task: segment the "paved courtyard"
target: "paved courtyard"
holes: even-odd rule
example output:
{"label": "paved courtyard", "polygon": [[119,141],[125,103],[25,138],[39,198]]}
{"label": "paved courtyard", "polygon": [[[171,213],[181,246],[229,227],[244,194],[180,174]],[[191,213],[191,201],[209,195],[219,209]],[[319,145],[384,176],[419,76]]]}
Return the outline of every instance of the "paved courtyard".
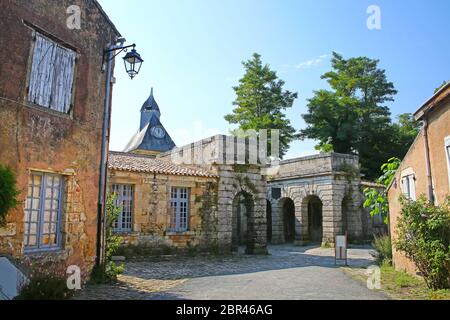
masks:
{"label": "paved courtyard", "polygon": [[[335,267],[334,250],[315,247],[298,247],[290,245],[269,246],[270,256],[252,256],[240,254],[228,257],[171,257],[155,260],[135,260],[127,262],[125,273],[119,277],[119,283],[112,285],[90,286],[78,295],[77,299],[213,299],[219,300],[232,299],[282,299],[287,300],[310,299],[387,299],[381,293],[369,290],[363,284],[352,279],[340,269],[339,265]],[[372,264],[372,259],[369,248],[350,248],[348,263],[350,267],[362,267]]]}

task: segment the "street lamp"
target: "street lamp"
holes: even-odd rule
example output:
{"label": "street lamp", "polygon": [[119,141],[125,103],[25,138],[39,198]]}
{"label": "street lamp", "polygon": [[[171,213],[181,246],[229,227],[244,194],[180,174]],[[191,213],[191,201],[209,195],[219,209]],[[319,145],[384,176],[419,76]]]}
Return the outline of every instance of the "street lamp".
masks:
{"label": "street lamp", "polygon": [[110,107],[110,98],[112,82],[112,63],[115,57],[122,52],[127,52],[129,48],[134,48],[123,57],[126,71],[132,80],[137,74],[138,74],[144,61],[136,51],[135,49],[136,45],[134,44],[128,46],[124,46],[125,38],[118,38],[115,44],[111,45],[103,51],[102,71],[103,73],[106,65],[106,78],[104,104],[104,113],[102,137],[101,156],[100,175],[98,201],[97,208],[98,212],[97,223],[97,248],[96,265],[98,266],[102,263],[104,256],[104,249],[106,229],[106,193],[107,163],[108,152],[106,150],[108,146],[107,140],[107,136],[109,136],[109,129],[110,117],[109,113]]}

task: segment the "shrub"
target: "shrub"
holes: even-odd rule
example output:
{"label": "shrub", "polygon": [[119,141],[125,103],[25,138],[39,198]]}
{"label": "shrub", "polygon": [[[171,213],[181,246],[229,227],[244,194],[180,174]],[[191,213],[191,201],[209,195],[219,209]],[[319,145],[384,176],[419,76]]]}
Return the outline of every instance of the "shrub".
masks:
{"label": "shrub", "polygon": [[10,168],[4,167],[0,165],[0,227],[4,226],[6,222],[6,215],[10,209],[14,208],[19,203],[16,197],[19,195],[19,192],[16,185],[16,177],[14,173]]}
{"label": "shrub", "polygon": [[20,289],[20,293],[14,300],[63,300],[68,299],[73,296],[74,291],[69,289],[67,285],[66,274],[65,275],[64,265],[61,265],[53,263],[38,263],[34,265],[30,264],[31,272],[29,281]]}
{"label": "shrub", "polygon": [[99,284],[100,283],[109,283],[117,280],[117,276],[124,272],[124,265],[115,263],[112,258],[119,249],[122,242],[122,238],[114,233],[113,228],[115,221],[117,220],[120,213],[120,208],[116,206],[115,202],[116,196],[112,195],[107,198],[106,211],[107,226],[106,229],[106,246],[104,262],[100,265],[93,268],[91,275],[91,282]]}
{"label": "shrub", "polygon": [[396,249],[404,253],[407,257],[413,261],[422,275],[428,287],[433,290],[449,288],[450,250],[450,196],[444,204],[438,207],[430,203],[425,197],[421,197],[416,201],[410,201],[401,196],[400,201],[402,205],[401,215],[398,221],[397,228],[397,239],[394,243]]}
{"label": "shrub", "polygon": [[375,259],[375,263],[380,266],[384,264],[391,265],[392,263],[392,246],[390,237],[386,235],[382,236],[375,236],[375,238],[372,244],[376,252],[374,255]]}

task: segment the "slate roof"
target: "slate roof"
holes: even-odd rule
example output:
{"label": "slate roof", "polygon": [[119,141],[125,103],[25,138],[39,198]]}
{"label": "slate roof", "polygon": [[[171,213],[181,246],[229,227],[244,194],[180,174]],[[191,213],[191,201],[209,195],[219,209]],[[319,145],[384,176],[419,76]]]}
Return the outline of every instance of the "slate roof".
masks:
{"label": "slate roof", "polygon": [[174,164],[168,161],[163,160],[144,155],[140,155],[121,152],[110,151],[108,165],[109,169],[123,171],[127,171],[149,173],[173,175],[188,176],[210,177],[217,178],[218,176],[200,168],[193,168]]}
{"label": "slate roof", "polygon": [[142,106],[141,111],[148,110],[152,110],[160,112],[159,106],[154,98],[153,92],[153,88],[151,88],[151,93],[149,97],[144,103]]}
{"label": "slate roof", "polygon": [[[166,152],[171,150],[176,147],[176,146],[169,134],[165,129],[160,120],[160,111],[157,102],[155,101],[152,87],[150,96],[142,106],[141,111],[140,129],[131,139],[123,151],[126,152],[130,152],[136,150],[144,150],[160,152]],[[163,138],[158,138],[152,135],[152,127],[160,127],[164,130],[165,134]]]}

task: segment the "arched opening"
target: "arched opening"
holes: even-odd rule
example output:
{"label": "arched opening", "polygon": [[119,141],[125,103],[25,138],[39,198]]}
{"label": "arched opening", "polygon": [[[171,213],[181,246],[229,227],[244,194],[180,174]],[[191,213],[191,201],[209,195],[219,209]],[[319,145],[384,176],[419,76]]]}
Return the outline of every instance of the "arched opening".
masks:
{"label": "arched opening", "polygon": [[286,243],[294,242],[295,240],[295,206],[293,200],[289,198],[287,198],[283,200],[283,205],[282,209],[283,215],[283,222],[284,238]]}
{"label": "arched opening", "polygon": [[322,241],[323,230],[322,217],[322,203],[320,199],[316,196],[311,196],[307,198],[308,204],[308,226],[309,240],[312,242],[321,243]]}
{"label": "arched opening", "polygon": [[267,201],[266,206],[266,217],[267,235],[267,243],[271,243],[272,239],[272,208],[271,203],[268,199]]}
{"label": "arched opening", "polygon": [[249,237],[249,231],[251,231],[249,227],[249,220],[253,213],[254,203],[252,195],[241,190],[235,197],[233,201],[232,218],[232,246],[234,251],[236,251],[240,245],[247,245]]}

